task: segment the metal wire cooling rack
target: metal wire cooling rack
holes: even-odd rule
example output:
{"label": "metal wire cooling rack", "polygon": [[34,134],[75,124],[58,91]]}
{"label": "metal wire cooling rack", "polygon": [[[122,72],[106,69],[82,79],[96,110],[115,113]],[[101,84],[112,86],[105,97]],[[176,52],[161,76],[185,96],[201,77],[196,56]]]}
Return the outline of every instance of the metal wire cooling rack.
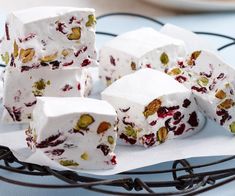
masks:
{"label": "metal wire cooling rack", "polygon": [[[171,168],[163,170],[156,170],[130,171],[115,175],[107,179],[83,175],[70,171],[57,171],[49,168],[49,167],[26,163],[18,161],[8,147],[0,146],[0,169],[15,173],[16,175],[20,174],[32,176],[51,176],[60,180],[65,184],[39,184],[35,179],[35,182],[24,182],[8,178],[0,175],[0,180],[11,184],[36,188],[48,188],[52,189],[65,188],[81,188],[105,194],[118,195],[159,195],[163,196],[170,195],[194,195],[211,190],[226,184],[235,180],[235,168],[219,169],[215,170],[207,169],[211,166],[215,166],[235,160],[235,155],[204,164],[194,165],[190,164],[188,160],[174,160]],[[96,18],[99,20],[105,17],[121,15],[135,17],[139,17],[153,22],[161,26],[165,24],[160,21],[139,14],[123,13],[110,13],[112,14],[103,15]],[[235,38],[225,35],[208,32],[195,32],[198,34],[221,37],[230,41],[217,49],[220,51],[235,44]],[[157,175],[165,173],[168,174],[171,180],[164,181],[157,180],[153,181],[143,180],[149,175]],[[96,33],[100,35],[111,36],[116,36],[116,34],[107,32],[97,31]],[[166,192],[167,187],[175,188],[174,191]],[[201,172],[195,171],[200,168],[206,170],[206,172]],[[119,188],[116,192],[115,188]]]}

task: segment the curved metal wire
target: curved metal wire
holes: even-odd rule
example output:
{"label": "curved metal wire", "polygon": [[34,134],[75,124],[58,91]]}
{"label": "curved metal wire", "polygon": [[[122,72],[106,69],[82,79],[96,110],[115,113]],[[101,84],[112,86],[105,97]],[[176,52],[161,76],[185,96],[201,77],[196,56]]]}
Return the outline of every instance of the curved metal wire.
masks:
{"label": "curved metal wire", "polygon": [[[9,183],[17,185],[38,188],[82,188],[105,194],[118,195],[176,195],[196,195],[213,189],[231,182],[235,180],[235,168],[231,168],[220,170],[214,170],[210,171],[209,167],[233,160],[235,159],[235,156],[231,156],[204,164],[192,165],[186,160],[178,160],[174,161],[171,168],[163,170],[133,171],[124,172],[114,176],[112,179],[105,179],[94,177],[83,176],[71,171],[57,171],[53,170],[48,167],[21,162],[15,158],[12,152],[6,147],[0,145],[0,169],[5,170],[23,175],[42,176],[51,176],[61,180],[65,184],[42,184],[11,179],[6,177],[0,176],[0,180]],[[161,26],[165,24],[160,21],[140,14],[128,13],[112,13],[96,17],[99,19],[110,16],[122,15],[142,18],[155,23]],[[224,45],[217,49],[220,51],[231,46],[235,45],[235,38],[226,35],[207,32],[194,32],[199,34],[219,37],[230,40],[230,43]],[[171,173],[173,178],[166,181],[150,181],[142,180],[141,178],[147,175],[157,175],[164,173]],[[117,36],[117,34],[109,33],[110,32],[97,31],[96,34],[108,36]],[[160,188],[174,187],[177,191],[167,192]],[[198,173],[196,170],[200,168],[207,168],[209,171]],[[120,191],[109,190],[107,187],[118,187]],[[16,164],[18,165],[13,167],[13,163]],[[0,67],[4,67],[6,65],[0,65]]]}

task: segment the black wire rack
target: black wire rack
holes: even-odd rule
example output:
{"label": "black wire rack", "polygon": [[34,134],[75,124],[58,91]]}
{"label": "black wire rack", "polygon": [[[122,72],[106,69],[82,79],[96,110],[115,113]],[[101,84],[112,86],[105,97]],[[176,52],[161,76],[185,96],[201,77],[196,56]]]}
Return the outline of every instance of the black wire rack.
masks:
{"label": "black wire rack", "polygon": [[[17,175],[38,176],[51,176],[61,180],[63,184],[39,184],[35,179],[35,182],[29,182],[12,179],[0,175],[0,180],[9,183],[16,185],[35,188],[59,189],[62,188],[80,188],[85,189],[99,193],[115,195],[159,195],[163,196],[170,195],[196,195],[211,190],[229,183],[235,180],[235,167],[223,169],[208,169],[212,166],[217,166],[230,161],[235,160],[235,156],[231,156],[202,164],[193,165],[186,159],[173,161],[171,169],[157,170],[153,169],[151,170],[129,171],[118,174],[106,179],[101,177],[95,177],[77,173],[72,171],[57,171],[48,167],[19,161],[13,154],[8,147],[0,146],[0,169],[6,171],[13,172]],[[137,14],[125,13],[113,13],[96,17],[99,20],[105,17],[116,16],[124,16],[137,17],[148,20],[161,26],[165,24],[160,21],[146,16]],[[220,37],[225,39],[229,42],[221,46],[217,49],[220,51],[235,44],[235,38],[225,35],[208,32],[195,32],[195,33],[204,35]],[[158,180],[157,175],[161,174],[168,174],[171,180],[165,181]],[[114,36],[118,36],[115,34],[101,31],[97,31],[97,35]],[[157,180],[152,181],[144,180],[151,175],[155,175]],[[169,192],[165,190],[170,187],[175,189]],[[198,169],[202,169],[206,172],[199,172]]]}

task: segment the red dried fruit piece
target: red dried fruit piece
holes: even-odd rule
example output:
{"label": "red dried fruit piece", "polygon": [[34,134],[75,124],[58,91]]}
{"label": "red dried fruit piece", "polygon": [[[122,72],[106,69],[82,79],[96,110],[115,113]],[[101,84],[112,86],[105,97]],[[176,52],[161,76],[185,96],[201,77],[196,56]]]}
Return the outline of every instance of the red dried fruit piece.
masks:
{"label": "red dried fruit piece", "polygon": [[226,76],[225,75],[224,73],[220,73],[218,77],[216,78],[218,79],[222,79]]}
{"label": "red dried fruit piece", "polygon": [[127,143],[133,144],[132,145],[136,143],[137,142],[136,139],[130,138],[123,133],[121,133],[120,138],[120,139],[124,139]]}
{"label": "red dried fruit piece", "polygon": [[190,114],[189,115],[189,120],[187,122],[193,127],[197,127],[199,124],[197,116],[197,114],[195,111]]}
{"label": "red dried fruit piece", "polygon": [[52,147],[62,144],[66,139],[59,140],[58,138],[61,136],[61,133],[57,133],[59,134],[53,135],[47,138],[39,143],[36,144],[36,147],[39,148],[43,148]]}
{"label": "red dried fruit piece", "polygon": [[29,34],[25,37],[24,38],[20,38],[18,39],[20,43],[28,41],[31,39],[32,39],[37,35],[35,33],[31,33]]}
{"label": "red dried fruit piece", "polygon": [[180,83],[183,83],[188,80],[187,79],[185,76],[178,75],[180,76],[176,76],[175,79],[176,80]]}
{"label": "red dried fruit piece", "polygon": [[9,31],[8,23],[5,23],[5,29],[6,39],[9,40],[10,40]]}
{"label": "red dried fruit piece", "polygon": [[30,107],[36,104],[37,102],[37,100],[34,100],[36,101],[25,103],[24,103],[26,107]]}
{"label": "red dried fruit piece", "polygon": [[183,134],[184,130],[185,132],[185,126],[186,128],[185,124],[181,124],[174,132],[174,135],[179,135]]}
{"label": "red dried fruit piece", "polygon": [[71,85],[67,84],[62,88],[62,91],[66,92],[72,89],[73,87]]}
{"label": "red dried fruit piece", "polygon": [[191,101],[189,99],[185,99],[183,102],[182,106],[185,108],[189,108],[188,107],[191,103]]}
{"label": "red dried fruit piece", "polygon": [[82,62],[81,67],[84,67],[90,64],[92,62],[88,59],[86,59]]}
{"label": "red dried fruit piece", "polygon": [[156,125],[157,121],[158,120],[155,120],[151,122],[150,121],[149,125],[152,126]]}
{"label": "red dried fruit piece", "polygon": [[168,116],[173,116],[174,112],[179,109],[179,106],[166,107],[164,106],[162,107],[160,107],[157,112],[159,118],[164,118]]}
{"label": "red dried fruit piece", "polygon": [[120,111],[125,113],[126,112],[130,110],[130,107],[129,107],[125,109],[120,109],[122,108],[119,109]]}
{"label": "red dried fruit piece", "polygon": [[116,62],[113,56],[110,55],[110,63],[114,66],[116,66]]}
{"label": "red dried fruit piece", "polygon": [[197,91],[197,92],[206,93],[207,91],[208,90],[204,87],[200,87],[192,86],[191,89]]}
{"label": "red dried fruit piece", "polygon": [[59,156],[63,154],[65,150],[63,149],[56,149],[52,150],[51,151],[49,150],[44,152],[47,153],[51,154],[55,156]]}
{"label": "red dried fruit piece", "polygon": [[112,165],[116,165],[117,163],[115,154],[110,161]]}
{"label": "red dried fruit piece", "polygon": [[75,53],[74,54],[75,57],[77,57],[82,53],[83,53],[87,50],[87,46],[85,46],[83,47]]}
{"label": "red dried fruit piece", "polygon": [[156,142],[155,135],[154,133],[149,133],[151,134],[147,134],[142,137],[142,139],[144,143],[144,145],[146,145],[148,147],[153,146],[155,143]]}
{"label": "red dried fruit piece", "polygon": [[60,62],[56,60],[56,61],[49,62],[50,65],[52,65],[52,70],[58,69],[60,65]]}
{"label": "red dried fruit piece", "polygon": [[106,157],[110,151],[109,145],[108,147],[106,144],[101,144],[97,146],[97,149],[100,149],[103,153]]}
{"label": "red dried fruit piece", "polygon": [[172,118],[170,118],[166,120],[165,123],[165,127],[168,129],[166,130],[173,131],[176,129],[176,126],[171,127],[170,124],[170,122]]}
{"label": "red dried fruit piece", "polygon": [[74,63],[73,59],[72,61],[65,63],[64,62],[62,66],[69,66],[73,64]]}
{"label": "red dried fruit piece", "polygon": [[145,109],[143,113],[146,119],[147,118],[149,117],[149,116],[154,114],[154,113],[158,111],[158,110],[161,106],[161,100],[158,99],[154,99],[153,101],[148,104],[145,108]]}
{"label": "red dried fruit piece", "polygon": [[65,30],[63,30],[67,27],[66,26],[65,24],[61,22],[57,22],[57,25],[56,30],[62,33],[62,34],[66,34]]}
{"label": "red dried fruit piece", "polygon": [[224,124],[226,121],[231,119],[232,118],[229,114],[228,111],[227,111],[223,109],[218,111],[215,113],[219,116],[223,116],[222,117],[220,121],[220,125],[224,125]]}
{"label": "red dried fruit piece", "polygon": [[12,110],[10,107],[4,106],[7,111],[11,117],[13,121],[21,121],[21,108],[17,108],[14,106],[13,105]]}
{"label": "red dried fruit piece", "polygon": [[78,83],[77,88],[80,92],[81,89],[81,87],[80,83]]}
{"label": "red dried fruit piece", "polygon": [[97,135],[98,134],[106,132],[110,127],[111,129],[111,124],[109,122],[103,121],[103,123],[102,121],[98,127],[97,131]]}

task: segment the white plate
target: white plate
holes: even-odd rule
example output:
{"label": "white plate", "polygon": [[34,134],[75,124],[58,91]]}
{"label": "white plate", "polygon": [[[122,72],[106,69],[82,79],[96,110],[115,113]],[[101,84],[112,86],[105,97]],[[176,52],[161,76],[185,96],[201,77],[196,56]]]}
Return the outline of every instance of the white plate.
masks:
{"label": "white plate", "polygon": [[193,11],[230,11],[235,10],[235,1],[233,0],[145,0],[147,1],[157,5],[159,5],[170,8],[182,10]]}

